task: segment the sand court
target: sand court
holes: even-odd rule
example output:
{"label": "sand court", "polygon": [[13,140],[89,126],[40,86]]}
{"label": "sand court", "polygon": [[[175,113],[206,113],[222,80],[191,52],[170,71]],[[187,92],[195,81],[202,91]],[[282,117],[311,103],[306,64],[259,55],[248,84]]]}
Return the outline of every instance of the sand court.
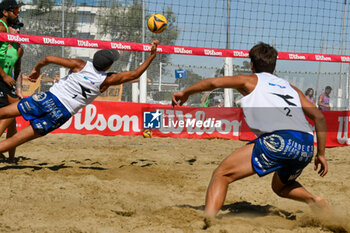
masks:
{"label": "sand court", "polygon": [[319,232],[350,232],[350,151],[350,147],[327,148],[327,156],[329,163],[329,173],[322,179],[313,169],[313,164],[309,165],[298,180],[313,193],[324,197],[334,209],[337,218],[324,221],[313,215],[306,204],[280,198],[272,192],[270,185],[272,174],[261,178],[255,175],[236,182],[230,185],[225,203],[216,220],[212,221],[209,227],[204,224],[203,213],[206,189],[213,171],[222,159],[246,142],[220,139],[201,139],[151,138],[114,136],[50,134],[45,137],[27,143],[17,148],[20,159],[17,165],[0,163],[1,188],[0,227],[0,232],[161,232]]}

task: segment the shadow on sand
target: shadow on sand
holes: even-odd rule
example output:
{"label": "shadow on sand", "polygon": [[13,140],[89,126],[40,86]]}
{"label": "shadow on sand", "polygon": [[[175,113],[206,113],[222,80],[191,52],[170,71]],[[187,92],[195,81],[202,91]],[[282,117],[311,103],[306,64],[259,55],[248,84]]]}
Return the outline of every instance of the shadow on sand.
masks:
{"label": "shadow on sand", "polygon": [[[251,217],[249,218],[256,217],[261,217],[270,215],[271,216],[279,216],[285,219],[290,220],[295,220],[297,216],[293,213],[285,211],[271,205],[255,205],[249,202],[243,201],[239,202],[237,202],[233,204],[224,205],[221,209],[221,210],[226,212],[227,213],[217,215],[219,218],[224,217],[232,216]],[[181,206],[177,206],[177,207],[184,208],[186,207],[204,211],[204,206],[179,205]]]}
{"label": "shadow on sand", "polygon": [[[48,169],[52,171],[57,171],[61,169],[70,168],[74,168],[75,166],[70,165],[66,165],[66,163],[75,164],[81,164],[82,162],[76,160],[64,161],[61,163],[57,165],[51,165],[47,163],[39,163],[35,164],[36,163],[37,160],[21,156],[17,157],[15,161],[8,162],[10,161],[6,160],[0,160],[0,164],[6,165],[4,166],[0,166],[0,171],[4,170],[17,169],[30,169],[33,171],[35,171],[43,169]],[[102,170],[106,170],[108,169],[100,166],[96,166],[97,164],[100,165],[100,163],[93,162],[95,163],[92,163],[87,166],[80,166],[77,168],[82,169]],[[23,161],[33,161],[34,165],[21,165],[22,160]],[[85,162],[86,164],[86,161],[91,161],[90,159],[86,159]],[[92,165],[94,166],[89,166]]]}

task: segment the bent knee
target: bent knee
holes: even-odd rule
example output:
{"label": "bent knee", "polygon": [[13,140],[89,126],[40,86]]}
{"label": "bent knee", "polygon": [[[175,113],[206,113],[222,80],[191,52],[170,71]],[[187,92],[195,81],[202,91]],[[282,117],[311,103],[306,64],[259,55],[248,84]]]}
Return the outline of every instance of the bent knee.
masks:
{"label": "bent knee", "polygon": [[283,191],[283,189],[272,186],[272,189],[274,192],[276,194],[280,197],[286,197],[286,196]]}
{"label": "bent knee", "polygon": [[212,174],[212,177],[215,179],[219,179],[224,180],[229,183],[231,183],[237,180],[237,176],[235,172],[233,171],[227,171],[220,169],[220,167],[216,168]]}
{"label": "bent knee", "polygon": [[285,186],[277,185],[273,183],[272,183],[271,187],[275,194],[276,194],[280,197],[285,197],[288,195],[283,191]]}

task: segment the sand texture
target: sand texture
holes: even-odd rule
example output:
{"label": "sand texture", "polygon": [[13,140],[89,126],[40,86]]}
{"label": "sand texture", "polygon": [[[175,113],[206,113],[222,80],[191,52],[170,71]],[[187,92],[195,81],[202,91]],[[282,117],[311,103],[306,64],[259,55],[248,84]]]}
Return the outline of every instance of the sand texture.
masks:
{"label": "sand texture", "polygon": [[69,232],[73,233],[90,232],[108,233],[121,232],[216,232],[220,233],[229,232],[278,232],[282,233],[291,232],[350,232],[350,147],[343,147],[326,149],[329,163],[329,174],[322,179],[313,169],[313,164],[309,165],[298,180],[311,192],[325,198],[332,207],[335,217],[323,219],[313,215],[309,207],[305,204],[281,198],[274,194],[270,186],[272,174],[261,178],[255,175],[236,182],[230,185],[225,204],[215,220],[211,221],[210,226],[206,228],[203,219],[203,212],[206,189],[213,171],[223,159],[235,149],[246,143],[238,141],[218,139],[208,140],[111,136],[51,134],[23,145],[17,149],[17,155],[21,158],[17,164],[0,163],[1,188],[0,193],[0,232],[37,232],[58,233]]}

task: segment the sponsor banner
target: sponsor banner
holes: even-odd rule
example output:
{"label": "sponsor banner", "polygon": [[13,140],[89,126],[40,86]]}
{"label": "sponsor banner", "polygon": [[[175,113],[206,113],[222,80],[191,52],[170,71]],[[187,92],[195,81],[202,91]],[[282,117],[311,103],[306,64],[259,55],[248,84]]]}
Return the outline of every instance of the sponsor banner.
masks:
{"label": "sponsor banner", "polygon": [[212,138],[214,137],[232,139],[239,139],[240,127],[242,123],[241,121],[243,113],[240,108],[220,108],[220,114],[218,114],[218,108],[214,107],[205,108],[179,107],[174,108],[161,105],[158,106],[152,105],[142,107],[142,130],[147,129],[151,129],[154,136],[165,137],[196,138]]}
{"label": "sponsor banner", "polygon": [[[163,105],[144,104],[120,102],[98,101],[94,101],[75,115],[60,128],[52,133],[88,134],[111,135],[140,136],[145,129],[152,129],[153,136],[160,137],[191,138],[221,138],[239,140],[251,140],[256,139],[254,135],[249,129],[244,121],[243,112],[240,108],[229,108],[209,107],[205,108],[183,107],[172,108],[171,106]],[[327,125],[327,138],[326,147],[345,146],[350,146],[350,135],[349,131],[350,121],[350,111],[324,111]],[[19,130],[30,124],[18,116],[17,123]],[[316,144],[316,137],[314,137],[315,142]]]}
{"label": "sponsor banner", "polygon": [[[0,33],[0,41],[9,41],[14,42],[36,44],[51,45],[89,48],[110,49],[133,51],[149,52],[151,48],[150,44],[123,42],[93,40],[74,38],[54,37],[19,34]],[[214,48],[189,47],[181,46],[159,45],[157,49],[159,53],[177,54],[184,55],[211,56],[222,57],[226,57],[249,58],[249,50],[234,50]],[[319,54],[305,53],[300,53],[278,52],[278,60],[302,60],[309,61],[332,62],[350,63],[350,56],[340,55]]]}
{"label": "sponsor banner", "polygon": [[247,50],[234,50],[233,53],[233,57],[249,58],[249,51]]}
{"label": "sponsor banner", "polygon": [[315,54],[314,57],[315,55],[315,60],[318,61],[328,62],[332,62],[332,56],[319,54]]}

